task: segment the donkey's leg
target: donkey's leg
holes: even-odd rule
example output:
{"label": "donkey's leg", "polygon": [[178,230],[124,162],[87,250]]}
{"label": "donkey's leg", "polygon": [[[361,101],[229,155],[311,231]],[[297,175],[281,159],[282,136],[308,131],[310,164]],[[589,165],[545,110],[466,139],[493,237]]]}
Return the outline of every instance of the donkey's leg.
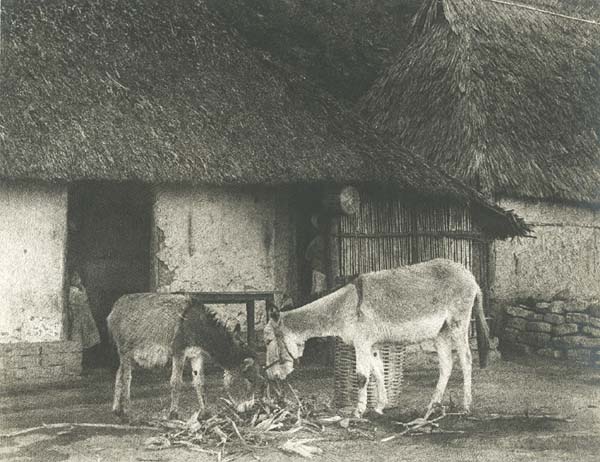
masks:
{"label": "donkey's leg", "polygon": [[472,384],[472,356],[469,343],[468,333],[469,321],[467,321],[458,325],[451,332],[453,343],[457,351],[463,375],[463,404],[465,412],[469,413],[471,408],[472,400],[471,388]]}
{"label": "donkey's leg", "polygon": [[383,414],[383,410],[387,404],[387,396],[385,387],[384,376],[384,372],[383,363],[380,356],[380,352],[375,350],[372,352],[371,363],[371,370],[377,383],[377,398],[378,396],[377,404],[374,410],[376,412],[379,414]]}
{"label": "donkey's leg", "polygon": [[199,405],[199,416],[203,415],[205,409],[204,394],[204,385],[203,362],[203,358],[201,354],[191,357],[192,377],[192,381],[194,388],[196,392]]}
{"label": "donkey's leg", "polygon": [[183,383],[183,373],[185,361],[185,355],[182,353],[173,355],[172,362],[172,371],[170,380],[171,392],[171,400],[169,416],[170,419],[178,419],[179,402],[180,394]]}
{"label": "donkey's leg", "polygon": [[371,346],[366,344],[356,345],[355,343],[356,355],[356,369],[358,381],[358,400],[357,407],[354,413],[355,417],[361,417],[364,412],[365,412],[367,404],[367,389],[371,368],[372,359],[371,352]]}
{"label": "donkey's leg", "polygon": [[453,365],[452,350],[452,341],[448,326],[445,324],[442,328],[435,341],[439,363],[439,377],[437,385],[431,401],[428,406],[425,418],[426,420],[433,411],[435,405],[441,403],[446,389],[449,378],[451,374]]}
{"label": "donkey's leg", "polygon": [[120,364],[116,374],[114,398],[112,410],[117,416],[121,417],[126,415],[130,407],[130,387],[132,375],[132,366],[131,359],[123,355],[120,359]]}
{"label": "donkey's leg", "polygon": [[116,374],[114,390],[114,394],[112,410],[117,416],[123,416],[122,399],[123,390],[122,379],[122,370],[123,368],[121,364],[120,364]]}
{"label": "donkey's leg", "polygon": [[129,411],[131,404],[131,390],[132,372],[133,364],[131,359],[127,359],[124,364],[123,376],[124,392],[124,404],[125,412]]}

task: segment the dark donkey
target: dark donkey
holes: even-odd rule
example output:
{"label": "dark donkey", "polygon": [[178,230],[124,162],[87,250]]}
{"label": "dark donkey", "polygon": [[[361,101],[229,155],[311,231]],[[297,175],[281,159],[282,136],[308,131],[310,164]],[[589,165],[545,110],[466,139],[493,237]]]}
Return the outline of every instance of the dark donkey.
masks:
{"label": "dark donkey", "polygon": [[146,368],[163,366],[172,358],[170,418],[177,418],[180,390],[183,383],[182,375],[186,358],[190,358],[193,375],[192,382],[197,394],[201,416],[205,407],[203,392],[203,358],[206,353],[224,369],[225,388],[229,387],[236,376],[240,376],[254,384],[261,382],[260,368],[256,360],[255,353],[248,349],[235,334],[231,333],[203,304],[194,299],[194,295],[161,293],[143,293],[126,295],[117,300],[107,320],[109,330],[118,349],[120,364],[116,375],[113,410],[119,416],[125,415],[130,405],[130,387],[133,364]]}

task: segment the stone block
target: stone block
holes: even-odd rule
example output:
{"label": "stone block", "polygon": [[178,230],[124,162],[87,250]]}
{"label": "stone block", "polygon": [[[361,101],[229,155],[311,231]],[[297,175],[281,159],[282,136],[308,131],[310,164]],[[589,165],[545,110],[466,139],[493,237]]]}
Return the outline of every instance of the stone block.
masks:
{"label": "stone block", "polygon": [[0,356],[0,371],[6,369],[11,369],[15,368],[15,364],[18,360],[18,356],[14,356],[10,355],[11,356]]}
{"label": "stone block", "polygon": [[59,353],[51,353],[42,355],[41,360],[41,366],[44,367],[60,365],[63,365],[67,359],[68,355]]}
{"label": "stone block", "polygon": [[542,332],[549,333],[552,331],[553,327],[551,324],[543,322],[528,322],[526,326],[526,330],[528,331],[535,332]]}
{"label": "stone block", "polygon": [[563,324],[564,322],[564,316],[557,314],[552,314],[548,313],[550,314],[545,314],[543,318],[544,322],[547,322],[551,324]]}
{"label": "stone block", "polygon": [[567,301],[564,306],[564,311],[567,312],[585,312],[588,308],[589,304],[587,302],[573,300]]}
{"label": "stone block", "polygon": [[512,306],[512,305],[506,307],[505,312],[507,315],[514,317],[526,318],[532,313],[530,310],[526,309],[521,306]]}
{"label": "stone block", "polygon": [[39,368],[41,364],[41,355],[28,355],[26,356],[20,356],[13,358],[13,364],[15,369],[30,369],[28,370]]}
{"label": "stone block", "polygon": [[21,342],[16,343],[0,344],[0,356],[22,356],[39,355],[41,352],[41,347],[39,343]]}
{"label": "stone block", "polygon": [[504,329],[502,333],[501,340],[502,338],[502,343],[513,343],[517,341],[517,338],[520,332],[516,330],[512,329]]}
{"label": "stone block", "polygon": [[506,328],[511,329],[522,331],[526,329],[527,323],[528,323],[526,319],[514,317],[515,318],[512,318],[508,319],[505,325]]}
{"label": "stone block", "polygon": [[3,376],[3,380],[7,382],[8,383],[13,382],[16,380],[16,376],[17,370],[15,369],[6,369],[2,371]]}
{"label": "stone block", "polygon": [[539,347],[544,347],[549,346],[551,339],[551,335],[546,333],[536,332],[523,332],[519,334],[517,339],[519,342],[524,344]]}
{"label": "stone block", "polygon": [[566,353],[567,359],[573,360],[578,363],[583,364],[589,364],[591,361],[591,355],[589,350],[581,349],[567,349]]}
{"label": "stone block", "polygon": [[75,341],[58,341],[54,342],[46,342],[42,345],[42,349],[43,353],[51,354],[62,353],[72,353],[81,352],[82,348],[80,343]]}
{"label": "stone block", "polygon": [[600,328],[598,328],[592,327],[588,325],[589,326],[584,326],[582,330],[584,333],[589,335],[593,337],[600,337]]}
{"label": "stone block", "polygon": [[594,317],[589,317],[589,324],[593,326],[594,327],[599,327],[600,329],[600,318]]}
{"label": "stone block", "polygon": [[65,368],[65,370],[78,374],[81,373],[82,365],[82,357],[81,353],[72,353],[64,356],[65,358],[62,364]]}
{"label": "stone block", "polygon": [[587,311],[590,315],[591,316],[598,318],[600,318],[600,303],[593,303],[587,307]]}
{"label": "stone block", "polygon": [[585,324],[589,323],[589,315],[584,313],[567,313],[565,317],[567,323],[570,323]]}
{"label": "stone block", "polygon": [[544,357],[556,359],[561,359],[565,357],[565,355],[563,351],[555,349],[549,348],[542,348],[544,349],[537,350],[536,355],[537,354]]}
{"label": "stone block", "polygon": [[42,373],[45,377],[53,379],[57,378],[64,377],[66,371],[64,365],[54,365],[56,366],[52,366],[42,369]]}
{"label": "stone block", "polygon": [[555,337],[552,342],[555,347],[562,348],[568,348],[572,349],[579,348],[593,349],[600,348],[600,338],[595,338],[587,337],[579,335],[580,336],[571,336]]}
{"label": "stone block", "polygon": [[566,324],[556,325],[553,326],[553,333],[555,336],[559,336],[570,335],[577,333],[579,329],[579,327],[577,324],[567,323]]}
{"label": "stone block", "polygon": [[546,302],[537,302],[535,306],[537,310],[544,311],[548,310],[550,303]]}
{"label": "stone block", "polygon": [[13,372],[13,377],[15,381],[31,381],[32,379],[32,370],[30,369],[20,368],[22,369],[14,369]]}
{"label": "stone block", "polygon": [[4,344],[0,344],[0,357],[5,357],[12,356],[15,352],[16,349],[13,343],[5,343]]}
{"label": "stone block", "polygon": [[503,347],[501,352],[503,357],[519,356],[526,355],[530,355],[534,352],[531,346],[520,343],[513,343],[513,344]]}
{"label": "stone block", "polygon": [[550,303],[547,309],[547,312],[556,314],[560,314],[564,312],[565,311],[566,303],[561,300],[557,300]]}
{"label": "stone block", "polygon": [[526,318],[531,321],[539,322],[543,321],[544,318],[544,314],[540,313],[530,312],[530,315]]}

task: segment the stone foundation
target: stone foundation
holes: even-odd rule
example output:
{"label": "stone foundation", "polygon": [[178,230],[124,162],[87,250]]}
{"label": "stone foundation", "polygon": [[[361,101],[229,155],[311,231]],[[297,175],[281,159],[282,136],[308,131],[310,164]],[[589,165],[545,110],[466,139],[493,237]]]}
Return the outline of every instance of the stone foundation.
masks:
{"label": "stone foundation", "polygon": [[20,385],[63,381],[80,376],[82,367],[82,350],[80,342],[70,341],[56,341],[54,342],[24,342],[0,344],[0,384],[4,387],[19,387]]}
{"label": "stone foundation", "polygon": [[502,322],[500,333],[500,349],[503,354],[535,354],[541,356],[567,360],[580,364],[593,367],[600,367],[600,302],[570,301],[558,300],[549,302],[516,303],[506,306],[503,311]]}

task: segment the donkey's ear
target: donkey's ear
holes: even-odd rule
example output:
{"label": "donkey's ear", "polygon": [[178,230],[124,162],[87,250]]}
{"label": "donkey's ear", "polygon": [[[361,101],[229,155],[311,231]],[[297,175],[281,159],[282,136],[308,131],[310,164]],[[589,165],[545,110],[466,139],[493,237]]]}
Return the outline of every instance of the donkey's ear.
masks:
{"label": "donkey's ear", "polygon": [[269,304],[268,307],[268,312],[269,318],[275,322],[279,322],[280,316],[280,311],[278,307],[274,304]]}
{"label": "donkey's ear", "polygon": [[235,340],[240,343],[244,343],[244,340],[241,331],[241,326],[239,322],[237,322],[232,332],[232,335]]}
{"label": "donkey's ear", "polygon": [[242,371],[245,372],[255,364],[255,360],[253,358],[249,357],[248,357],[244,359],[242,365]]}
{"label": "donkey's ear", "polygon": [[241,326],[239,322],[237,322],[233,330],[233,334],[237,336],[239,336],[241,333]]}
{"label": "donkey's ear", "polygon": [[290,310],[294,308],[294,303],[293,298],[286,294],[284,294],[281,304],[282,306],[281,311],[286,311]]}
{"label": "donkey's ear", "polygon": [[261,375],[259,366],[256,362],[254,358],[248,357],[242,361],[241,371],[242,377],[252,384],[262,383],[265,379]]}

